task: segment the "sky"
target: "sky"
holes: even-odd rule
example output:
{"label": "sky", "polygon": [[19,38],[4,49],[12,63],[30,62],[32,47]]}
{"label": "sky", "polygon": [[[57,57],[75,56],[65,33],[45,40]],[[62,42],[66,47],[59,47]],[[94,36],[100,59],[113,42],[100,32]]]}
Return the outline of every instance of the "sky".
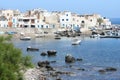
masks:
{"label": "sky", "polygon": [[120,0],[1,0],[0,3],[0,9],[18,9],[22,12],[36,8],[40,8],[45,9],[49,11],[70,11],[74,13],[83,14],[81,15],[86,14],[95,14],[93,13],[99,14],[105,17],[112,18],[120,18],[120,8],[118,7],[120,7],[119,3],[120,5]]}

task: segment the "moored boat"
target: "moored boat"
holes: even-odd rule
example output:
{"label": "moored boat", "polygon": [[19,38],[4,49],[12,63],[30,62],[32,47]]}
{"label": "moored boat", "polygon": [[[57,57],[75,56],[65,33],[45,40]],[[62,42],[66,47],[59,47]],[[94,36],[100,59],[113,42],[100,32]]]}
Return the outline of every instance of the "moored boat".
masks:
{"label": "moored boat", "polygon": [[74,39],[72,43],[72,45],[77,45],[81,43],[81,40],[75,39]]}
{"label": "moored boat", "polygon": [[34,48],[30,46],[28,46],[27,49],[27,51],[39,51],[39,49],[38,48]]}
{"label": "moored boat", "polygon": [[31,37],[21,37],[20,40],[31,40]]}
{"label": "moored boat", "polygon": [[62,38],[58,35],[56,35],[54,39],[60,39]]}

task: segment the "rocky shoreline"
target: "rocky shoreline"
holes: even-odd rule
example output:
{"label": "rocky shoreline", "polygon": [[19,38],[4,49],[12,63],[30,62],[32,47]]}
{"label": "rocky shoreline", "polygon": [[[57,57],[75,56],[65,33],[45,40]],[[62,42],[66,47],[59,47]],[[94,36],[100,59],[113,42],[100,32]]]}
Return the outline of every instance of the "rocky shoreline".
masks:
{"label": "rocky shoreline", "polygon": [[[66,80],[61,76],[74,77],[78,75],[79,74],[74,71],[77,71],[81,73],[88,72],[89,74],[90,70],[92,72],[96,71],[94,72],[97,72],[97,74],[102,75],[111,73],[112,74],[113,72],[117,72],[118,69],[113,67],[108,67],[98,66],[94,66],[89,69],[89,64],[87,67],[87,65],[83,67],[81,66],[75,67],[77,66],[71,63],[78,63],[83,61],[83,59],[81,58],[76,58],[69,54],[70,55],[66,55],[64,60],[66,64],[69,64],[67,65],[54,67],[51,65],[56,63],[56,61],[47,61],[49,60],[43,61],[39,61],[37,65],[37,67],[31,68],[26,70],[23,76],[24,76],[24,80]],[[67,69],[71,69],[72,70],[67,70]]]}

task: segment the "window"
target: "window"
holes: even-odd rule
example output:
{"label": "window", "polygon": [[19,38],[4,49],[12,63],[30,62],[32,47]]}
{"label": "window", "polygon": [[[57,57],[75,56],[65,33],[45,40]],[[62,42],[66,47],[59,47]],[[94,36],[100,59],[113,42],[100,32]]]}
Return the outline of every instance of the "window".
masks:
{"label": "window", "polygon": [[35,20],[33,19],[31,19],[31,23],[35,23]]}
{"label": "window", "polygon": [[68,14],[65,15],[68,16]]}
{"label": "window", "polygon": [[35,25],[31,25],[31,28],[35,28]]}
{"label": "window", "polygon": [[13,23],[15,23],[15,19],[13,19]]}
{"label": "window", "polygon": [[65,24],[62,25],[65,26]]}
{"label": "window", "polygon": [[61,20],[64,21],[64,19]]}
{"label": "window", "polygon": [[66,21],[69,21],[69,19],[66,19]]}
{"label": "window", "polygon": [[55,25],[53,25],[53,28],[55,28]]}
{"label": "window", "polygon": [[28,26],[29,25],[24,25],[24,28],[27,28]]}
{"label": "window", "polygon": [[9,13],[7,13],[7,16],[9,16]]}
{"label": "window", "polygon": [[85,23],[85,21],[81,21],[81,23]]}
{"label": "window", "polygon": [[48,28],[48,26],[45,27]]}
{"label": "window", "polygon": [[41,28],[43,28],[43,25],[41,25]]}

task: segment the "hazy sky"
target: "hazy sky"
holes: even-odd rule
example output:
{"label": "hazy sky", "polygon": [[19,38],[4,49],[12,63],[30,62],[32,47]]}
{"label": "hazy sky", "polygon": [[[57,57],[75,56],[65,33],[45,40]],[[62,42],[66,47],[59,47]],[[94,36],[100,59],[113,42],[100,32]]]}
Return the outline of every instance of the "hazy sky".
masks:
{"label": "hazy sky", "polygon": [[97,13],[102,15],[103,16],[111,18],[120,18],[120,0],[1,0],[0,3],[0,8],[3,9],[19,9],[20,11],[24,11],[36,8],[40,8],[45,9],[49,11],[65,11],[65,10],[73,12],[80,14],[88,14]]}

